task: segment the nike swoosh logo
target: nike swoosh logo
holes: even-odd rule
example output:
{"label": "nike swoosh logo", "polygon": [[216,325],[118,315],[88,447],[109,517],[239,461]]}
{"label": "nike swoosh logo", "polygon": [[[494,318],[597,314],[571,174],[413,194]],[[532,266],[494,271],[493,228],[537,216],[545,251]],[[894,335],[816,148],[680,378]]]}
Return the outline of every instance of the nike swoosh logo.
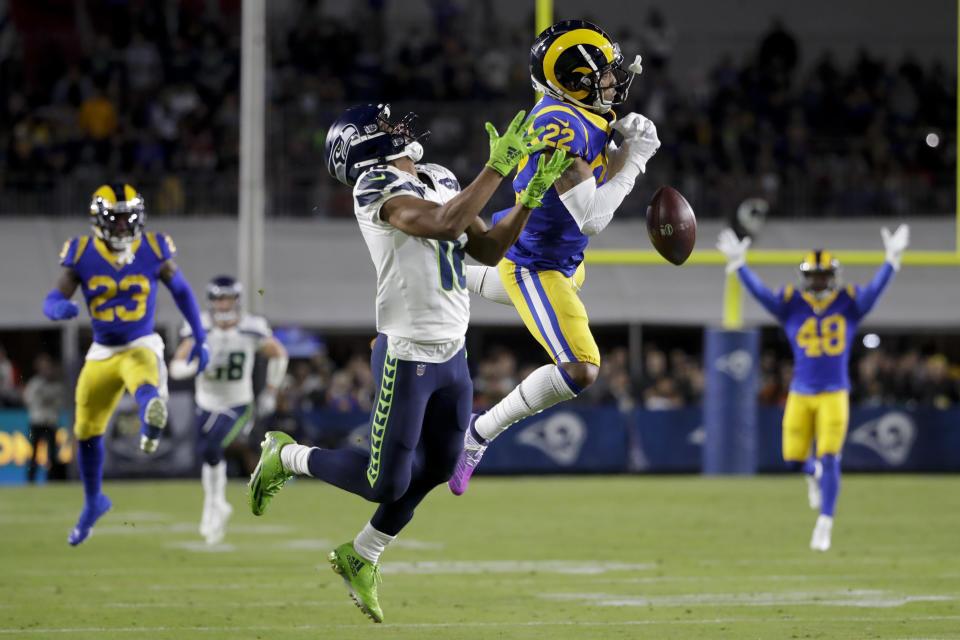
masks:
{"label": "nike swoosh logo", "polygon": [[569,121],[564,121],[559,118],[555,117],[555,120],[563,125],[564,127],[569,128]]}
{"label": "nike swoosh logo", "polygon": [[377,177],[370,177],[369,180],[372,181],[378,181],[385,180],[387,176],[382,174]]}

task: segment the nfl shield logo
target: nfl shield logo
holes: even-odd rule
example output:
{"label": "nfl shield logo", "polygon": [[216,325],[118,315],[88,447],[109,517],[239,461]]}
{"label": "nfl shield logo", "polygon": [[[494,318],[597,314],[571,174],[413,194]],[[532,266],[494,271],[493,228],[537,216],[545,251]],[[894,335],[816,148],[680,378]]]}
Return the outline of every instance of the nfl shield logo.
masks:
{"label": "nfl shield logo", "polygon": [[416,371],[416,375],[419,376],[423,376],[425,372],[427,366],[423,363],[418,363],[417,366]]}

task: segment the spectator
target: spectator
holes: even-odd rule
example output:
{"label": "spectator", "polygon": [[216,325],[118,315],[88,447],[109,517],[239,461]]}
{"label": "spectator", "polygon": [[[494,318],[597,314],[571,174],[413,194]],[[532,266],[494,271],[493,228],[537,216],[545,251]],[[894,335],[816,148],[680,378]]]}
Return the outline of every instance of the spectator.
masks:
{"label": "spectator", "polygon": [[49,478],[65,479],[64,465],[59,462],[56,440],[60,414],[64,407],[65,390],[59,369],[50,356],[46,354],[39,354],[34,363],[35,373],[26,384],[23,394],[30,422],[29,439],[31,447],[31,457],[28,464],[27,475],[28,483],[34,483],[37,470],[41,460],[39,442],[44,441],[46,446],[45,457],[50,466]]}
{"label": "spectator", "polygon": [[20,406],[18,384],[19,376],[14,363],[9,360],[5,348],[0,343],[0,407],[15,407]]}

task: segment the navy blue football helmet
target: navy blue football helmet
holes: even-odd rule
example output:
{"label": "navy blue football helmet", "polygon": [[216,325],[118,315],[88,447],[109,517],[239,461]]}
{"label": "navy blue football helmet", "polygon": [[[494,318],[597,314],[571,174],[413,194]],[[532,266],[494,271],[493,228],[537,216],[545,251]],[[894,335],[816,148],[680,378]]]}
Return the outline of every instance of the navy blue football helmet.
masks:
{"label": "navy blue football helmet", "polygon": [[409,155],[416,163],[422,157],[423,149],[419,142],[429,137],[430,131],[418,131],[416,124],[417,116],[411,111],[398,120],[392,120],[389,104],[350,107],[331,125],[326,138],[324,151],[330,176],[352,188],[365,168]]}
{"label": "navy blue football helmet", "polygon": [[212,317],[218,322],[224,324],[231,324],[239,318],[241,307],[242,284],[231,276],[223,275],[213,278],[207,285],[207,297],[210,304]]}

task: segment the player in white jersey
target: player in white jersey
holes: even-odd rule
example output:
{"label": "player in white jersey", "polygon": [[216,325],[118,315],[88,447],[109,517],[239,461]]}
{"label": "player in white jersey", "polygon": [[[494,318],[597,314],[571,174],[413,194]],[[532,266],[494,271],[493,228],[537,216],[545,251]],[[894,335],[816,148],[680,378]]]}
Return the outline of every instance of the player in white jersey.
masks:
{"label": "player in white jersey", "polygon": [[[226,463],[223,458],[224,449],[240,434],[248,433],[252,423],[254,393],[252,373],[257,352],[268,358],[265,385],[257,400],[257,417],[273,414],[276,404],[276,394],[285,376],[288,360],[286,349],[273,335],[267,321],[262,317],[243,313],[241,306],[242,285],[230,276],[218,276],[207,285],[207,295],[212,309],[200,315],[211,354],[210,366],[200,375],[196,376],[195,391],[197,442],[197,452],[202,461],[201,478],[205,496],[200,531],[209,545],[222,541],[232,509],[226,499]],[[170,377],[177,379],[188,378],[196,374],[186,360],[194,343],[190,326],[184,326],[181,332],[182,340],[170,364]]]}
{"label": "player in white jersey", "polygon": [[541,131],[530,131],[521,111],[501,138],[490,123],[491,158],[476,179],[463,191],[451,172],[436,164],[417,164],[423,152],[413,113],[399,120],[391,119],[388,105],[349,108],[328,130],[325,150],[330,174],[354,189],[355,213],[377,273],[376,320],[378,332],[370,363],[379,385],[376,407],[371,417],[370,446],[366,453],[352,449],[326,450],[298,445],[284,432],[267,432],[261,458],[249,485],[253,513],[261,516],[269,501],[293,474],[312,476],[380,504],[374,516],[354,540],[340,545],[327,556],[335,571],[342,576],[360,608],[377,623],[384,620],[377,593],[380,554],[410,520],[415,508],[431,489],[447,480],[453,471],[472,406],[472,387],[464,345],[469,315],[469,300],[463,266],[465,252],[485,264],[496,264],[516,238],[539,199],[568,164],[559,152],[549,164],[542,163],[528,188],[508,215],[489,230],[478,215],[503,179],[523,157],[543,146],[529,144]]}

